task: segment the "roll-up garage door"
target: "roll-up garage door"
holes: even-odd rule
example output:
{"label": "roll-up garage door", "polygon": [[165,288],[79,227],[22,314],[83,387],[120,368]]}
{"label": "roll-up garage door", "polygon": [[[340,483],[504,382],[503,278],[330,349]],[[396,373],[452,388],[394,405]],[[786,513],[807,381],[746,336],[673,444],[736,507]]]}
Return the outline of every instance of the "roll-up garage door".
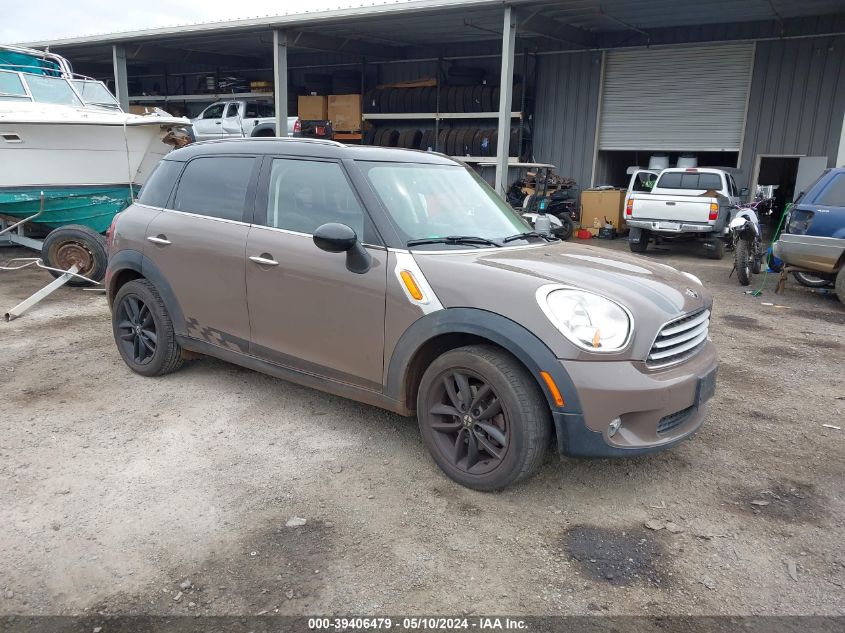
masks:
{"label": "roll-up garage door", "polygon": [[740,151],[754,52],[754,43],[716,46],[656,49],[608,52],[605,64],[599,135],[599,150]]}

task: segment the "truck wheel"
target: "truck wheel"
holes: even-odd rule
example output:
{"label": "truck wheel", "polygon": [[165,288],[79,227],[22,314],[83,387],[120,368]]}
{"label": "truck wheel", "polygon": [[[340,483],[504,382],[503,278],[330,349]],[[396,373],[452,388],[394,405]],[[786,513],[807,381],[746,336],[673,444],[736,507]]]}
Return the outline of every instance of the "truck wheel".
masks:
{"label": "truck wheel", "polygon": [[[52,268],[66,270],[76,263],[79,270],[77,274],[81,275],[96,282],[102,281],[105,275],[108,259],[105,238],[87,226],[81,225],[69,225],[52,230],[44,240],[42,246],[41,257],[44,264]],[[66,284],[70,286],[90,286],[89,282],[73,276]],[[50,274],[55,277],[59,277],[63,273],[50,270]]]}
{"label": "truck wheel", "polygon": [[737,273],[737,278],[742,286],[747,286],[751,284],[752,264],[752,254],[749,242],[741,239],[736,242],[735,249],[735,265]]}
{"label": "truck wheel", "polygon": [[632,241],[629,236],[629,247],[632,252],[641,253],[646,252],[650,238],[650,231],[644,230],[640,232],[639,241]]}
{"label": "truck wheel", "polygon": [[724,241],[718,238],[714,238],[709,241],[709,246],[707,253],[708,258],[716,260],[720,260],[724,258],[725,246]]}
{"label": "truck wheel", "polygon": [[845,264],[840,269],[836,277],[835,282],[835,291],[840,302],[845,304]]}
{"label": "truck wheel", "polygon": [[451,350],[438,357],[426,370],[421,380],[417,400],[417,414],[422,437],[436,463],[453,480],[467,487],[485,491],[498,490],[533,474],[541,464],[552,435],[548,404],[534,379],[516,359],[496,347],[484,345],[474,345]]}

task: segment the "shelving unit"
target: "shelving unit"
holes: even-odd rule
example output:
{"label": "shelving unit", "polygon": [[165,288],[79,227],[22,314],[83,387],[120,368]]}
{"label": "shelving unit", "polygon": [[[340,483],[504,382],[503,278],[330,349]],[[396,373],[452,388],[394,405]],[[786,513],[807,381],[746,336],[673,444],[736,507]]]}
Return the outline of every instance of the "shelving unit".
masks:
{"label": "shelving unit", "polygon": [[129,97],[129,102],[136,104],[177,102],[201,102],[206,101],[211,102],[220,100],[237,99],[247,99],[274,98],[273,92],[245,92],[243,93],[208,93],[204,94],[170,95],[166,96],[160,95],[134,96]]}
{"label": "shelving unit", "polygon": [[[498,119],[499,112],[464,112],[462,113],[365,113],[361,115],[364,120],[437,120],[460,119],[468,120],[475,119]],[[523,119],[523,113],[520,112],[511,112],[511,118]]]}

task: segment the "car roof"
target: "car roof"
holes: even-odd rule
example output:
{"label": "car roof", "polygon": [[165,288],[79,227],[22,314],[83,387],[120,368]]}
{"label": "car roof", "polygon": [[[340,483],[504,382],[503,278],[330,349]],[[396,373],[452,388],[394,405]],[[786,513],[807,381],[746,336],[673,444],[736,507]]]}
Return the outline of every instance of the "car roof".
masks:
{"label": "car roof", "polygon": [[197,142],[173,151],[166,156],[165,160],[184,162],[198,156],[227,155],[239,154],[252,155],[278,154],[317,158],[347,159],[386,162],[397,162],[451,165],[459,165],[458,161],[438,153],[406,149],[353,145],[345,145],[331,140],[287,137],[257,137],[246,139],[225,139]]}

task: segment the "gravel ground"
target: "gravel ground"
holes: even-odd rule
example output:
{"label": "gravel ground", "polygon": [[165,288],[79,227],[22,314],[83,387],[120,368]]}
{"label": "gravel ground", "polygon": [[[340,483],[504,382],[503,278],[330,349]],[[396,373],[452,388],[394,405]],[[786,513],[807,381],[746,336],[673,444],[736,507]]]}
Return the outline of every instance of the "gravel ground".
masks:
{"label": "gravel ground", "polygon": [[[175,374],[159,379],[140,378],[125,367],[113,344],[106,301],[101,293],[64,288],[17,321],[0,325],[0,614],[423,614],[845,614],[845,493],[843,489],[845,431],[822,427],[824,423],[845,427],[845,308],[833,297],[807,291],[790,280],[784,295],[773,295],[774,278],[761,298],[750,297],[729,274],[729,259],[717,263],[687,251],[650,249],[648,256],[697,274],[716,295],[712,332],[721,360],[718,389],[707,421],[695,438],[665,453],[635,459],[582,461],[550,455],[539,476],[499,494],[484,494],[461,488],[442,475],[425,452],[414,421],[211,360],[194,361]],[[0,272],[0,307],[7,309],[48,281],[43,271]],[[0,248],[0,261],[24,253]],[[286,527],[293,517],[305,518],[304,526]],[[622,240],[609,248],[627,249]]]}

